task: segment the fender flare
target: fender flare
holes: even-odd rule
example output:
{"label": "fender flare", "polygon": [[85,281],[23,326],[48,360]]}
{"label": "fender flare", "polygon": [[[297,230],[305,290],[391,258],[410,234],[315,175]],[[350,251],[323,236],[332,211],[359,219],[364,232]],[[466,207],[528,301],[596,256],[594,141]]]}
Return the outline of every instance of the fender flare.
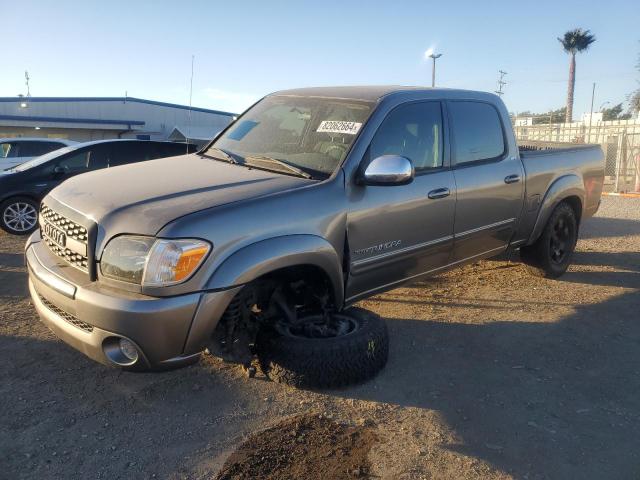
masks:
{"label": "fender flare", "polygon": [[[534,228],[526,244],[530,245],[538,239],[542,232],[551,214],[558,204],[570,197],[577,197],[580,201],[581,207],[583,207],[585,202],[585,193],[582,179],[577,174],[569,174],[560,177],[553,182],[548,189],[542,201]],[[577,218],[578,222],[580,222],[580,218]]]}
{"label": "fender flare", "polygon": [[341,259],[333,246],[327,241],[321,237],[309,234],[297,234],[271,238],[254,243],[238,250],[225,259],[212,275],[207,284],[206,288],[211,290],[224,289],[248,283],[266,274],[283,268],[308,265],[320,268],[327,276],[330,281],[336,306],[342,306],[344,299],[344,289]]}

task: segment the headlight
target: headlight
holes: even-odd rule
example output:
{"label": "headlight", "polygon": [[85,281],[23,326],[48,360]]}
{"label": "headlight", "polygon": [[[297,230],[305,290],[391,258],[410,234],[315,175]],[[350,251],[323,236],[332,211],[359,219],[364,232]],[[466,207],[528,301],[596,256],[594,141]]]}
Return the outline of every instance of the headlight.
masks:
{"label": "headlight", "polygon": [[102,275],[109,278],[145,286],[164,286],[176,284],[186,280],[197,270],[210,250],[210,244],[204,241],[195,239],[157,239],[150,237],[124,235],[112,239],[107,245],[104,251],[100,262]]}

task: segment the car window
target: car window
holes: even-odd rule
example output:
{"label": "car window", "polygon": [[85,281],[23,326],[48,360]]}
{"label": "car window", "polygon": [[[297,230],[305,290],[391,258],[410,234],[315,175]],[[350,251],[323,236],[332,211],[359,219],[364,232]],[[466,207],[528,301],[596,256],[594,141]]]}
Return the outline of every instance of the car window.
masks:
{"label": "car window", "polygon": [[491,105],[487,103],[464,101],[452,101],[448,107],[452,124],[453,138],[453,148],[456,165],[498,159],[504,154],[505,146],[502,125],[497,110]]}
{"label": "car window", "polygon": [[34,157],[38,156],[43,155],[52,151],[60,148],[64,146],[57,143],[51,142],[21,142],[20,155],[22,157]]}
{"label": "car window", "polygon": [[17,144],[9,142],[4,143],[0,144],[0,158],[14,158],[19,156],[19,148]]}
{"label": "car window", "polygon": [[154,158],[158,158],[174,156],[183,155],[187,153],[191,153],[195,151],[195,145],[193,144],[188,145],[184,143],[158,142],[155,149]]}
{"label": "car window", "polygon": [[90,150],[83,150],[72,154],[64,158],[59,160],[56,164],[57,167],[61,167],[66,169],[70,173],[80,173],[89,169]]}
{"label": "car window", "polygon": [[136,162],[148,160],[154,158],[152,154],[153,152],[154,146],[153,142],[143,141],[128,141],[126,142],[116,142],[112,144],[113,149],[109,165],[114,166],[123,165]]}
{"label": "car window", "polygon": [[369,155],[371,159],[384,155],[400,155],[411,160],[417,172],[440,168],[443,164],[443,142],[441,106],[439,102],[421,102],[401,105],[389,113],[377,131],[369,147]]}
{"label": "car window", "polygon": [[109,167],[109,160],[111,149],[111,144],[107,143],[108,144],[100,144],[96,145],[89,149],[88,165],[91,170]]}

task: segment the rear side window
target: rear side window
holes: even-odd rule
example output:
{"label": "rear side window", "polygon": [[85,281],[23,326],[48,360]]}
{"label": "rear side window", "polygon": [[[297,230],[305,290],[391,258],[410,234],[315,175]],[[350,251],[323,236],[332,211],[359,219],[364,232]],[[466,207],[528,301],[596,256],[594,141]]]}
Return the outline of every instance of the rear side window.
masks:
{"label": "rear side window", "polygon": [[43,155],[52,151],[63,147],[64,146],[56,142],[22,142],[21,145],[20,152],[21,156],[26,157],[33,157]]}
{"label": "rear side window", "polygon": [[191,153],[196,150],[196,146],[193,144],[180,143],[164,142],[157,142],[156,147],[154,158],[159,158],[166,157],[183,155],[187,153]]}
{"label": "rear side window", "polygon": [[487,103],[460,101],[449,102],[448,108],[452,124],[453,138],[453,149],[456,165],[478,162],[496,160],[503,156],[505,148],[502,126],[498,112],[494,107]]}
{"label": "rear side window", "polygon": [[369,155],[371,159],[384,155],[397,155],[405,157],[411,160],[417,172],[435,169],[442,167],[443,161],[443,143],[441,106],[439,102],[423,102],[397,106],[385,119],[377,131],[370,145]]}
{"label": "rear side window", "polygon": [[110,160],[110,166],[115,166],[139,162],[149,160],[155,158],[153,154],[155,147],[154,142],[142,141],[129,141],[125,142],[114,142],[112,145],[112,152]]}

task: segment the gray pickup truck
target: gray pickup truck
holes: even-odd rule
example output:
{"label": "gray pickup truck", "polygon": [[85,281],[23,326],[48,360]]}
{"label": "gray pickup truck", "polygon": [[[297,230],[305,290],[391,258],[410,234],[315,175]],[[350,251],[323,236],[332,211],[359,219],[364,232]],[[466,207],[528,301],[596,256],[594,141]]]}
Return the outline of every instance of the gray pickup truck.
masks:
{"label": "gray pickup truck", "polygon": [[433,273],[516,250],[533,273],[554,279],[564,273],[570,263],[581,221],[597,212],[603,185],[603,153],[597,145],[519,152],[505,105],[493,94],[459,90],[376,86],[296,89],[274,93],[257,102],[199,153],[92,172],[67,180],[42,200],[39,231],[30,236],[26,248],[31,298],[41,318],[61,339],[95,360],[121,368],[136,370],[169,368],[194,362],[206,351],[243,365],[251,375],[260,367],[271,379],[297,386],[335,386],[368,379],[384,366],[389,351],[385,322],[371,312],[350,306],[359,300]]}

